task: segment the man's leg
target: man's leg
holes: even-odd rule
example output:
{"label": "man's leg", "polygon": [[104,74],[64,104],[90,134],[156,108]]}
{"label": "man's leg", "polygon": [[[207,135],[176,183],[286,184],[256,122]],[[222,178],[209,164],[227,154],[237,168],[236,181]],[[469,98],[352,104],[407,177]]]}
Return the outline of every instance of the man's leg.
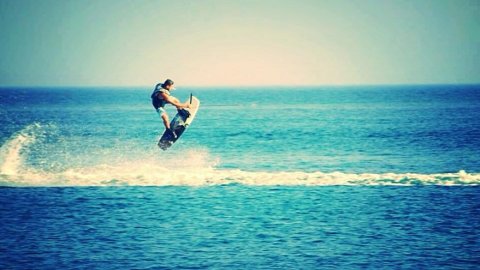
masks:
{"label": "man's leg", "polygon": [[161,117],[166,128],[166,129],[170,129],[170,123],[169,118],[167,114],[168,113],[163,113],[162,112]]}
{"label": "man's leg", "polygon": [[[177,110],[180,114],[184,120],[190,116],[190,112],[184,109],[178,109],[177,107]],[[173,97],[171,97],[171,99],[179,103],[181,102],[177,99],[178,98]]]}
{"label": "man's leg", "polygon": [[171,129],[169,118],[167,113],[163,112],[161,116],[164,124],[167,130],[171,130],[170,131],[175,139],[177,138],[177,135],[174,130]]}
{"label": "man's leg", "polygon": [[166,129],[170,129],[170,123],[168,115],[166,111],[163,107],[159,107],[161,108],[157,108],[156,110],[158,114],[162,120]]}

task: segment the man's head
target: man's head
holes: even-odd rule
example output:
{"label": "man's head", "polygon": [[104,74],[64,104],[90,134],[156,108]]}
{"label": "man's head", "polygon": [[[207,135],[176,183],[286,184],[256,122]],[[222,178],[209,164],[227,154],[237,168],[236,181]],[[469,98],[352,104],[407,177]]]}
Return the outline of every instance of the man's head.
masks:
{"label": "man's head", "polygon": [[169,91],[174,90],[175,90],[174,85],[173,87],[174,83],[171,79],[167,79],[162,85],[162,88],[169,90]]}

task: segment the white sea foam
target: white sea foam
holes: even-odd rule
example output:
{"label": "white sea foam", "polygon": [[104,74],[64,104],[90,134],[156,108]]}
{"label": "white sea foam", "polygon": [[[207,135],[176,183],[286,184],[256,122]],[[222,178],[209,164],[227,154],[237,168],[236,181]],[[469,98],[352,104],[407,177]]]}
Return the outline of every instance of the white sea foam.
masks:
{"label": "white sea foam", "polygon": [[21,170],[24,162],[22,154],[25,148],[30,144],[35,141],[37,132],[37,130],[42,127],[37,123],[29,125],[22,130],[16,134],[9,140],[0,148],[0,173],[10,175],[18,174]]}
{"label": "white sea foam", "polygon": [[217,167],[218,160],[209,156],[208,150],[202,149],[189,150],[173,156],[160,162],[157,158],[149,157],[131,161],[99,164],[100,165],[78,167],[72,166],[60,171],[50,171],[26,165],[25,159],[29,152],[28,148],[44,132],[44,127],[38,124],[32,124],[15,134],[0,147],[0,185],[5,186],[118,186],[122,185],[145,186],[200,186],[233,184],[254,185],[293,185],[316,186],[341,185],[480,185],[480,173],[468,173],[462,170],[456,173],[421,174],[417,173],[363,173],[280,171],[246,171],[238,169],[222,169]]}

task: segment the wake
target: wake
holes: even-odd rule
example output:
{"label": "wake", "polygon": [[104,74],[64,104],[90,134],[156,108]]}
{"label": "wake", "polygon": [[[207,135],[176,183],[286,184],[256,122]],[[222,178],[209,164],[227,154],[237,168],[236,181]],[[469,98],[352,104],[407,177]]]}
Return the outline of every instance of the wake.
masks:
{"label": "wake", "polygon": [[34,123],[17,132],[0,147],[0,186],[12,186],[16,187],[29,186],[43,187],[48,186],[204,186],[237,184],[257,186],[285,185],[290,186],[298,185],[309,186],[356,185],[360,186],[397,185],[401,186],[422,185],[475,186],[480,184],[480,173],[468,173],[462,170],[456,173],[421,174],[417,173],[352,173],[336,172],[268,171],[255,172],[236,169],[222,169],[217,167],[219,160],[211,157],[206,149],[196,149],[185,151],[171,158],[165,159],[160,162],[156,157],[149,157],[113,163],[103,162],[93,166],[70,166],[61,170],[50,170],[29,165],[25,160],[32,151],[31,146],[36,143],[43,143],[39,139],[48,132],[49,127]]}

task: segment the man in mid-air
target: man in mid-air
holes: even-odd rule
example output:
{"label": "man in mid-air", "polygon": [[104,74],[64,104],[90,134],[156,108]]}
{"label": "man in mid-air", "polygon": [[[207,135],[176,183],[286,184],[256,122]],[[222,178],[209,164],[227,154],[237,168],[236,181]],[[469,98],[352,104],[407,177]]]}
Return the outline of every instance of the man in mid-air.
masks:
{"label": "man in mid-air", "polygon": [[164,83],[158,83],[155,88],[151,96],[152,100],[152,104],[161,118],[162,118],[164,124],[167,130],[170,130],[174,138],[178,138],[175,132],[172,128],[171,130],[170,124],[169,117],[164,107],[168,102],[174,106],[179,110],[183,108],[189,108],[189,102],[181,103],[178,99],[171,95],[170,91],[174,90],[174,82],[168,78]]}

